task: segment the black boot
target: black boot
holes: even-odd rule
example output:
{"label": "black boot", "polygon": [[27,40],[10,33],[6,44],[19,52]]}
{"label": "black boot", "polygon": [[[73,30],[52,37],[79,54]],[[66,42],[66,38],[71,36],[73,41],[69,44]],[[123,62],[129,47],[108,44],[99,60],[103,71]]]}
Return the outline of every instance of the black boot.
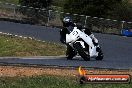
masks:
{"label": "black boot", "polygon": [[69,45],[67,45],[67,51],[66,52],[67,60],[72,60],[72,58],[78,53]]}

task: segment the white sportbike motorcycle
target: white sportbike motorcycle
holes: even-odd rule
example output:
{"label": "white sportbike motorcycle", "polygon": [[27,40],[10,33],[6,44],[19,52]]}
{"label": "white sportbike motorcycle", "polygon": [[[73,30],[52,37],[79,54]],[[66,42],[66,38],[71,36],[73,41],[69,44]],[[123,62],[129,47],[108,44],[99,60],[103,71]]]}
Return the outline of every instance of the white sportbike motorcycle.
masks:
{"label": "white sportbike motorcycle", "polygon": [[99,45],[94,45],[94,43],[92,39],[93,38],[91,38],[82,30],[80,30],[76,27],[74,27],[73,30],[71,30],[69,34],[66,34],[66,44],[70,46],[74,51],[75,52],[79,54],[85,61],[89,61],[91,57],[95,57],[96,60],[102,60],[103,58],[103,54],[101,49]]}

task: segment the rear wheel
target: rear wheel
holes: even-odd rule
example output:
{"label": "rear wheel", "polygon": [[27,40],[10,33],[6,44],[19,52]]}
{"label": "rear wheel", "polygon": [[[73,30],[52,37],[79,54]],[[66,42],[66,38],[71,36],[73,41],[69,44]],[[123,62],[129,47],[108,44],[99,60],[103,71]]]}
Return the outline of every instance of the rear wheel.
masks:
{"label": "rear wheel", "polygon": [[86,53],[79,42],[78,42],[74,44],[74,46],[77,50],[79,54],[85,61],[89,61],[90,59],[90,57],[89,52]]}

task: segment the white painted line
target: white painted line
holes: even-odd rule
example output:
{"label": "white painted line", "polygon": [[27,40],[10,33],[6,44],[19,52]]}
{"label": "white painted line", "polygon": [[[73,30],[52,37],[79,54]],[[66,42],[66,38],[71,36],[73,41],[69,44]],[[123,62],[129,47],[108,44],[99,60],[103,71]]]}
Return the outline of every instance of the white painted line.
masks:
{"label": "white painted line", "polygon": [[76,15],[80,15],[78,14],[72,14],[76,16]]}
{"label": "white painted line", "polygon": [[78,15],[81,16],[86,16],[84,15]]}
{"label": "white painted line", "polygon": [[19,36],[21,38],[24,36]]}
{"label": "white painted line", "polygon": [[48,11],[52,11],[54,10],[50,10]]}
{"label": "white painted line", "polygon": [[27,37],[22,37],[25,39],[27,39]]}
{"label": "white painted line", "polygon": [[16,4],[11,4],[13,6]]}
{"label": "white painted line", "polygon": [[93,17],[95,19],[99,17]]}
{"label": "white painted line", "polygon": [[21,6],[25,8],[26,7],[28,6]]}
{"label": "white painted line", "polygon": [[126,23],[131,24],[132,22],[128,22]]}
{"label": "white painted line", "polygon": [[27,37],[32,40],[34,38],[31,37]]}
{"label": "white painted line", "polygon": [[65,14],[69,14],[71,13],[67,13]]}
{"label": "white painted line", "polygon": [[28,7],[31,9],[33,9],[33,7]]}
{"label": "white painted line", "polygon": [[60,11],[55,11],[57,13]]}
{"label": "white painted line", "polygon": [[112,21],[116,21],[118,20],[114,20]]}
{"label": "white painted line", "polygon": [[8,34],[6,33],[2,33],[6,35]]}
{"label": "white painted line", "polygon": [[40,41],[42,40],[38,40],[36,41]]}
{"label": "white painted line", "polygon": [[39,10],[39,8],[34,8],[37,10]]}
{"label": "white painted line", "polygon": [[17,5],[19,7],[22,5]]}
{"label": "white painted line", "polygon": [[105,18],[100,18],[98,19],[103,20]]}
{"label": "white painted line", "polygon": [[40,9],[43,10],[47,10],[45,9]]}
{"label": "white painted line", "polygon": [[92,16],[87,16],[87,18],[90,18]]}
{"label": "white painted line", "polygon": [[107,19],[105,20],[110,21],[112,19]]}
{"label": "white painted line", "polygon": [[65,12],[61,12],[59,13],[63,13]]}
{"label": "white painted line", "polygon": [[124,23],[127,21],[120,21]]}
{"label": "white painted line", "polygon": [[10,35],[8,32],[7,35]]}
{"label": "white painted line", "polygon": [[0,57],[0,59],[12,59],[10,60],[15,59],[16,61],[16,59],[20,60],[18,59],[26,59],[24,60],[29,59],[29,60],[32,59],[56,59],[63,58],[67,57],[63,55],[61,56],[35,56],[23,57]]}
{"label": "white painted line", "polygon": [[0,32],[0,34],[6,35],[11,36],[9,35],[13,36],[25,39],[29,39],[38,41],[42,42],[46,42],[41,40],[36,39],[33,37],[34,38],[30,37],[27,37],[23,36],[15,35],[8,33],[6,33]]}

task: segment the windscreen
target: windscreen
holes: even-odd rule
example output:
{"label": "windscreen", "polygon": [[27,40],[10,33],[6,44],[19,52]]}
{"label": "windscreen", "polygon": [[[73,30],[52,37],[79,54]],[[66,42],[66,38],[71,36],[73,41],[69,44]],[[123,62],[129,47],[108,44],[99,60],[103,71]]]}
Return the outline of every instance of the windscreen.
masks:
{"label": "windscreen", "polygon": [[74,27],[72,26],[68,26],[70,27],[67,27],[68,32],[71,33],[73,31]]}

